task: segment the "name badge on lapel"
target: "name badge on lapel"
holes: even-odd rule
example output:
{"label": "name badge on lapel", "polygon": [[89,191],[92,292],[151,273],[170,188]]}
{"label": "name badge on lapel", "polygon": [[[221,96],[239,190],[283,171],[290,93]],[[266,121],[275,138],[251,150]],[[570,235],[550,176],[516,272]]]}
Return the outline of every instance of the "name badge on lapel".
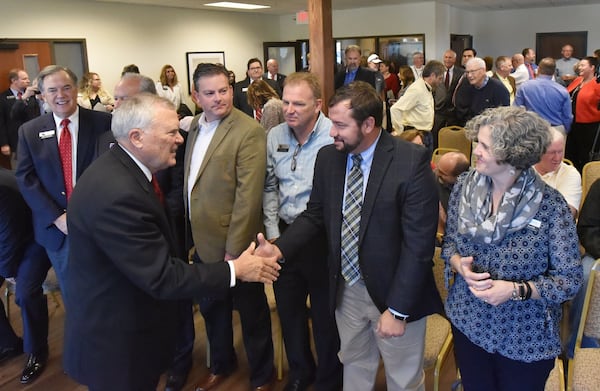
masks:
{"label": "name badge on lapel", "polygon": [[242,90],[242,92],[247,92],[248,91],[248,87],[243,87]]}
{"label": "name badge on lapel", "polygon": [[288,152],[289,150],[289,145],[287,144],[279,144],[277,150],[277,152]]}
{"label": "name badge on lapel", "polygon": [[51,138],[55,136],[55,130],[49,130],[45,131],[39,132],[39,138],[43,140],[44,139]]}

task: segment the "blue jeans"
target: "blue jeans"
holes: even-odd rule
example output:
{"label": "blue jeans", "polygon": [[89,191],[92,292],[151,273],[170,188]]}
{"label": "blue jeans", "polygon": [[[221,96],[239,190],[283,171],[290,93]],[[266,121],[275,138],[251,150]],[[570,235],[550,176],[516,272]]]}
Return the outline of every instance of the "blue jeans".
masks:
{"label": "blue jeans", "polygon": [[[573,358],[575,345],[581,316],[585,298],[589,276],[595,259],[586,254],[582,259],[583,273],[583,283],[574,299],[572,300],[571,307],[569,314],[569,337],[564,350],[568,358]],[[581,347],[586,348],[595,348],[600,347],[600,341],[594,338],[584,336],[582,338],[582,343]]]}
{"label": "blue jeans", "polygon": [[67,301],[66,296],[67,296],[66,277],[66,271],[68,262],[69,246],[69,237],[67,236],[64,241],[62,246],[56,250],[50,250],[46,249],[47,254],[54,269],[60,286],[62,298],[64,303],[68,302]]}

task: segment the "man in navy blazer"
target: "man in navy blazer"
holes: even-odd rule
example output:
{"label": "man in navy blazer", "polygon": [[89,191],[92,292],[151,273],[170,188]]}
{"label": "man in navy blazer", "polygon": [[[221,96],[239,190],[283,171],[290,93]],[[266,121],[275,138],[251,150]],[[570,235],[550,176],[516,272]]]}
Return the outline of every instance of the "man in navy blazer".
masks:
{"label": "man in navy blazer", "polygon": [[19,131],[19,138],[16,177],[22,194],[32,211],[35,240],[45,248],[54,268],[64,297],[68,290],[64,283],[64,271],[67,262],[68,248],[68,234],[66,222],[67,198],[67,189],[58,146],[60,137],[64,133],[60,125],[62,120],[67,119],[71,121],[68,127],[71,137],[72,183],[68,184],[73,187],[84,171],[97,156],[97,140],[101,134],[110,130],[111,118],[110,114],[80,108],[77,104],[77,78],[71,70],[55,65],[50,65],[42,70],[38,77],[38,86],[46,103],[52,112],[39,117],[22,125]]}
{"label": "man in navy blazer", "polygon": [[50,267],[50,263],[44,250],[33,238],[31,212],[19,192],[13,172],[0,168],[0,286],[5,279],[15,281],[16,302],[21,308],[21,313],[23,325],[23,340],[16,335],[6,316],[4,306],[0,300],[0,363],[10,358],[15,357],[25,351],[28,355],[28,359],[21,377],[21,383],[27,384],[37,378],[44,368],[48,355],[48,314],[47,301],[42,290],[42,285]]}
{"label": "man in navy blazer", "polygon": [[[330,309],[335,312],[341,343],[339,357],[344,367],[344,391],[373,389],[380,356],[384,362],[388,389],[419,390],[424,389],[423,357],[426,315],[443,312],[441,300],[433,279],[432,260],[438,215],[438,200],[434,176],[429,166],[429,154],[425,148],[396,138],[381,130],[382,116],[382,102],[374,88],[363,82],[354,82],[339,89],[329,103],[329,115],[333,125],[330,132],[335,144],[321,148],[316,160],[313,187],[306,210],[295,220],[272,246],[259,234],[260,246],[256,253],[275,255],[286,260],[311,243],[323,227],[327,235],[329,252],[328,256]],[[362,176],[362,186],[349,186],[353,191],[344,189],[353,177],[351,173]],[[359,203],[359,227],[347,211]],[[353,228],[350,235],[343,234],[348,228]],[[345,272],[354,269],[354,275]]]}
{"label": "man in navy blazer", "polygon": [[269,283],[276,279],[279,266],[274,258],[268,259],[252,256],[253,244],[235,260],[208,264],[190,264],[176,257],[176,244],[165,209],[151,181],[153,174],[175,164],[176,149],[184,141],[179,133],[179,122],[175,106],[166,99],[150,94],[139,94],[128,99],[114,113],[112,129],[118,144],[98,158],[83,175],[73,193],[68,209],[68,227],[71,236],[70,258],[75,260],[67,265],[66,277],[70,291],[67,300],[64,364],[67,374],[93,391],[112,391],[155,390],[160,376],[171,362],[175,348],[178,322],[179,300],[208,295],[224,295],[239,280]]}
{"label": "man in navy blazer", "polygon": [[345,66],[344,70],[337,73],[334,78],[334,87],[336,90],[344,85],[348,84],[353,81],[363,81],[368,83],[375,88],[376,80],[376,72],[368,68],[361,67],[360,65],[362,52],[360,47],[356,45],[349,45],[345,50]]}

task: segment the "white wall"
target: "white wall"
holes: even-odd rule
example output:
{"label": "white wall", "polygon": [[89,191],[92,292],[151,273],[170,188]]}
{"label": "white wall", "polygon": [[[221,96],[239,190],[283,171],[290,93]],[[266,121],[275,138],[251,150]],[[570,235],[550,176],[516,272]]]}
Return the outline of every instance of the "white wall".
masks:
{"label": "white wall", "polygon": [[[474,46],[481,56],[510,55],[527,47],[535,47],[535,36],[537,32],[588,31],[588,53],[600,47],[600,25],[597,20],[600,13],[600,4],[563,7],[553,7],[518,10],[476,12],[463,10],[437,2],[419,2],[419,3],[338,11],[333,11],[333,35],[337,38],[353,36],[368,36],[425,33],[426,59],[441,58],[445,49],[450,46],[450,34],[471,34],[474,38]],[[293,15],[280,16],[280,40],[308,39],[308,26],[295,24]]]}
{"label": "white wall", "polygon": [[[267,22],[273,17],[257,14],[205,11],[163,7],[130,5],[67,0],[30,0],[8,1],[2,0],[1,14],[20,16],[11,18],[5,17],[0,25],[0,38],[86,38],[89,69],[100,74],[105,88],[111,93],[118,80],[123,66],[130,63],[138,64],[143,74],[157,80],[162,66],[167,63],[174,66],[184,90],[187,91],[187,74],[185,53],[196,51],[224,51],[226,66],[235,72],[238,80],[244,79],[248,59],[254,57],[263,58],[263,41],[277,40],[279,27]],[[68,19],[62,22],[66,14]]]}
{"label": "white wall", "polygon": [[[536,42],[536,33],[571,31],[588,31],[588,53],[575,53],[574,57],[581,57],[592,53],[596,49],[600,48],[600,4],[563,7],[552,7],[533,9],[526,11],[494,11],[492,17],[486,17],[481,13],[475,14],[474,27],[474,45],[482,56],[502,54],[511,55],[525,47],[535,48]],[[556,53],[554,57],[560,57],[560,53]]]}
{"label": "white wall", "polygon": [[[168,62],[175,67],[185,89],[187,77],[185,51],[225,51],[226,66],[236,73],[238,80],[244,78],[247,58],[263,56],[262,41],[284,41],[308,38],[308,25],[295,25],[294,15],[275,16],[245,13],[208,11],[163,7],[130,5],[115,3],[101,3],[77,0],[28,0],[10,1],[2,0],[1,13],[17,17],[5,17],[0,25],[0,38],[85,38],[87,43],[89,69],[100,74],[107,89],[111,91],[118,80],[123,64],[137,63],[145,74],[157,80],[161,66]],[[338,11],[333,12],[333,33],[335,37],[411,34],[423,33],[426,37],[426,59],[440,58],[449,44],[449,34],[471,34],[474,38],[474,45],[481,55],[511,54],[525,47],[535,47],[535,32],[588,30],[588,52],[600,47],[600,27],[597,22],[600,11],[600,5],[587,5],[523,10],[475,12],[465,11],[432,0],[410,4]],[[63,15],[68,15],[68,22],[62,23]]]}

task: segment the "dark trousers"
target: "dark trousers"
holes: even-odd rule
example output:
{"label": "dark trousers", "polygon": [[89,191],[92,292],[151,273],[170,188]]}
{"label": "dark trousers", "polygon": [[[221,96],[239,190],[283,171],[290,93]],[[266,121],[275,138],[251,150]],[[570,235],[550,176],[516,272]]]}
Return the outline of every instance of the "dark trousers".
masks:
{"label": "dark trousers", "polygon": [[454,346],[457,363],[461,373],[463,387],[465,391],[512,391],[516,390],[543,391],[549,374],[554,365],[554,359],[538,361],[530,363],[509,359],[498,354],[489,353],[473,343],[463,334],[453,326],[452,331],[454,338]]}
{"label": "dark trousers", "polygon": [[[32,241],[23,251],[22,260],[18,267],[16,276],[6,276],[0,277],[0,286],[4,280],[4,277],[16,277],[16,283],[15,303],[20,306],[23,326],[23,337],[24,343],[23,348],[26,353],[43,354],[48,354],[48,313],[47,300],[43,293],[42,285],[51,266],[50,262],[43,247]],[[3,304],[0,301],[0,347],[9,347],[16,346],[19,341],[6,316]]]}
{"label": "dark trousers", "polygon": [[[334,316],[329,310],[327,255],[326,236],[321,235],[292,258],[286,260],[274,285],[274,289],[290,371],[288,378],[292,380],[300,379],[310,382],[314,379],[314,389],[318,391],[333,390],[340,390],[342,382],[342,368],[337,355],[339,348],[339,338]],[[308,321],[311,317],[318,363],[316,365],[312,353]],[[306,307],[307,296],[310,295],[310,310]],[[287,226],[281,222],[280,227],[282,233]]]}
{"label": "dark trousers", "polygon": [[175,356],[170,367],[169,372],[176,375],[187,377],[192,365],[192,356],[194,344],[195,334],[193,315],[193,308],[191,300],[183,300],[179,302],[179,308],[178,313],[179,321],[176,342],[176,347]]}
{"label": "dark trousers", "polygon": [[[590,151],[591,151],[596,133],[599,129],[600,123],[573,123],[570,131],[567,137],[566,146],[566,157],[572,161],[574,165],[579,171],[581,173],[584,165],[590,161],[589,156]],[[597,146],[596,144],[595,151],[600,150],[600,137]]]}
{"label": "dark trousers", "polygon": [[[239,312],[242,329],[242,334],[250,370],[250,380],[253,387],[257,387],[270,381],[274,372],[273,362],[274,358],[272,336],[270,312],[264,291],[264,284],[243,282],[238,280],[235,287],[231,288],[225,297],[205,297],[199,300],[200,310],[205,320],[207,335],[210,346],[211,364],[210,362],[211,372],[215,374],[227,374],[233,371],[236,365],[236,358],[233,343],[232,312],[235,308]],[[194,261],[199,261],[197,254]]]}

